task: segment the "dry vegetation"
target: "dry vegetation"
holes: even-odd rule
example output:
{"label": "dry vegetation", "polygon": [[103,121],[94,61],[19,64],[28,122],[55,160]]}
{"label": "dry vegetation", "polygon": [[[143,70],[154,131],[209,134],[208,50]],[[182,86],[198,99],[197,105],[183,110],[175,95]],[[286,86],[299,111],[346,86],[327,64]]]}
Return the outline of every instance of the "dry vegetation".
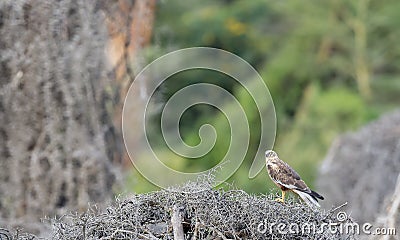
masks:
{"label": "dry vegetation", "polygon": [[[231,187],[227,190],[219,189],[215,191],[207,178],[194,183],[188,183],[182,187],[143,194],[137,194],[121,199],[117,199],[113,205],[105,209],[99,209],[93,206],[83,214],[70,214],[58,219],[45,220],[52,225],[52,232],[48,234],[50,239],[177,239],[180,230],[185,239],[353,239],[353,235],[342,235],[338,233],[334,234],[327,228],[317,233],[289,234],[281,234],[276,228],[272,233],[267,230],[264,234],[263,229],[274,223],[296,224],[300,226],[305,223],[312,224],[319,228],[323,223],[338,222],[336,216],[337,208],[330,211],[313,211],[304,204],[290,198],[285,205],[274,201],[275,194],[255,196]],[[9,233],[9,237],[13,234],[16,239],[35,239],[33,235]],[[264,224],[260,229],[260,222]]]}

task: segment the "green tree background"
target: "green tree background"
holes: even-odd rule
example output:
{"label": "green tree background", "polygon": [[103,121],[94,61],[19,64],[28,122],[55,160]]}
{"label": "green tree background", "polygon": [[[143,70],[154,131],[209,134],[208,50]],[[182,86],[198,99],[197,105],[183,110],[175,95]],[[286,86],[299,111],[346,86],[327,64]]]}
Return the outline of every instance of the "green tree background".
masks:
{"label": "green tree background", "polygon": [[[397,107],[400,99],[400,46],[398,42],[400,35],[400,2],[395,0],[376,1],[372,0],[335,0],[323,1],[313,0],[305,2],[297,0],[279,1],[210,0],[196,1],[165,0],[160,2],[157,9],[152,46],[145,50],[149,61],[170,51],[187,47],[204,46],[216,47],[235,53],[247,61],[258,70],[269,88],[276,107],[278,127],[275,148],[283,159],[293,166],[312,187],[320,163],[333,140],[340,133],[353,130],[384,113]],[[259,118],[250,95],[242,88],[223,74],[206,71],[196,70],[181,73],[171,77],[182,81],[169,81],[161,86],[161,94],[165,100],[182,87],[199,82],[209,82],[220,85],[235,95],[243,106],[250,121],[251,131],[250,150],[242,166],[228,181],[249,192],[266,192],[272,187],[265,170],[253,180],[248,180],[248,170],[254,156],[258,139]],[[218,139],[213,151],[202,159],[184,159],[166,151],[165,155],[170,159],[168,163],[176,169],[191,171],[205,170],[215,165],[225,152],[229,143],[227,133],[227,120],[221,113],[210,107],[198,106],[185,113],[181,120],[181,132],[184,140],[189,144],[198,144],[198,128],[205,123],[210,123],[217,129]],[[156,189],[133,170],[127,182],[129,187],[137,192],[142,192]],[[154,126],[158,123],[156,118]]]}

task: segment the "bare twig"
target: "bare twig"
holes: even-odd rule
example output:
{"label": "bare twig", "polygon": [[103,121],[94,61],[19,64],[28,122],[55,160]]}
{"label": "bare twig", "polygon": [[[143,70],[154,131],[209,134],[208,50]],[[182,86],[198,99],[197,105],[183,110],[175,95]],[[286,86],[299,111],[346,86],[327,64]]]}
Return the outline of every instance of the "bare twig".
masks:
{"label": "bare twig", "polygon": [[348,202],[346,202],[342,204],[329,210],[328,213],[322,220],[328,219],[327,218],[332,216],[333,213],[342,208],[348,204]]}
{"label": "bare twig", "polygon": [[182,223],[183,219],[183,209],[181,206],[175,205],[174,204],[172,211],[172,216],[171,221],[173,229],[174,239],[179,240],[184,240],[184,235]]}
{"label": "bare twig", "polygon": [[204,226],[206,226],[211,230],[218,234],[218,236],[222,238],[224,240],[228,240],[228,238],[226,238],[224,234],[220,231],[214,227],[212,226],[208,226],[200,219],[201,224]]}
{"label": "bare twig", "polygon": [[196,217],[196,219],[195,228],[193,234],[192,240],[197,240],[197,235],[199,230],[199,226],[200,224],[197,219]]}

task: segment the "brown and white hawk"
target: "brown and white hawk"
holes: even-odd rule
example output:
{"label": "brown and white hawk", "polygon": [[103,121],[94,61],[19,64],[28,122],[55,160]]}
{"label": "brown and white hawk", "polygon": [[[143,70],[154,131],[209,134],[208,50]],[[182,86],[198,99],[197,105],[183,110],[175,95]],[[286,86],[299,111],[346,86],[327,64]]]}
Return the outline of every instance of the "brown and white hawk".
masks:
{"label": "brown and white hawk", "polygon": [[318,199],[324,200],[324,197],[309,188],[305,183],[300,177],[298,173],[293,169],[285,162],[278,158],[277,153],[269,149],[266,153],[266,165],[268,173],[274,183],[281,189],[282,193],[282,198],[276,199],[277,201],[284,202],[285,198],[285,191],[292,191],[298,195],[307,205],[311,207],[315,206],[319,207]]}

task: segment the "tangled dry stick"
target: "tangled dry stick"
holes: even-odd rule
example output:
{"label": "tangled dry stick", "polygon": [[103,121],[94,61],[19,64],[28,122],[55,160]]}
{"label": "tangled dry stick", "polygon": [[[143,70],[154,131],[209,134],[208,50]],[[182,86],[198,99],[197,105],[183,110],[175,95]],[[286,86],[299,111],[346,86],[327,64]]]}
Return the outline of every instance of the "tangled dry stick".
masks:
{"label": "tangled dry stick", "polygon": [[[248,194],[241,190],[231,189],[227,190],[211,188],[211,183],[206,181],[188,183],[181,187],[144,194],[138,194],[119,199],[111,206],[104,210],[100,210],[93,206],[85,213],[80,215],[76,214],[66,215],[59,219],[50,220],[53,229],[50,238],[55,239],[172,239],[306,239],[353,239],[354,236],[323,228],[324,224],[337,221],[335,212],[340,210],[336,208],[331,211],[314,211],[293,199],[284,204],[273,201],[275,194],[257,196]],[[296,225],[301,226],[305,224],[315,227],[317,231],[285,233],[274,227],[277,224]],[[19,234],[19,239],[32,239]],[[351,219],[347,219],[344,223],[351,223]]]}

